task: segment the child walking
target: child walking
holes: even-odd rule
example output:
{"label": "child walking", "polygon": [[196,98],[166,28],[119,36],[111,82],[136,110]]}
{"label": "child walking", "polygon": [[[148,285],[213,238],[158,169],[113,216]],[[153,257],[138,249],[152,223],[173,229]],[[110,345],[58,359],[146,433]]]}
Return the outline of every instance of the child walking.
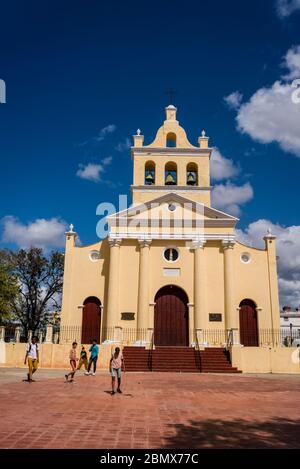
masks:
{"label": "child walking", "polygon": [[77,370],[80,370],[82,366],[83,364],[85,369],[87,372],[88,366],[88,364],[87,353],[84,346],[82,346],[80,354],[80,359],[78,365]]}
{"label": "child walking", "polygon": [[121,373],[122,367],[123,365],[123,370],[125,373],[125,365],[122,353],[119,347],[115,347],[115,351],[112,355],[110,362],[110,371],[112,378],[112,389],[111,394],[114,395],[115,393],[115,379],[117,376],[118,380],[118,384],[117,391],[118,393],[122,393],[121,388],[120,390],[121,382]]}
{"label": "child walking", "polygon": [[27,381],[30,382],[34,382],[33,378],[32,377],[38,368],[39,358],[39,348],[37,343],[38,339],[37,336],[33,336],[31,340],[32,341],[28,343],[26,350],[26,356],[25,354],[24,364],[28,363],[29,372],[27,374]]}
{"label": "child walking", "polygon": [[[65,375],[66,382],[67,381],[73,382],[74,380],[74,376],[76,372],[76,363],[78,360],[77,356],[76,355],[77,342],[73,342],[72,344],[72,348],[69,355],[70,363],[72,370],[70,373]],[[69,379],[70,376],[70,381]]]}
{"label": "child walking", "polygon": [[[95,376],[96,371],[96,367],[99,353],[99,347],[97,344],[97,340],[95,339],[93,339],[91,347],[89,348],[89,352],[91,353],[88,365],[88,370],[84,373],[87,375],[91,375]],[[90,371],[91,369],[93,363],[93,372]]]}

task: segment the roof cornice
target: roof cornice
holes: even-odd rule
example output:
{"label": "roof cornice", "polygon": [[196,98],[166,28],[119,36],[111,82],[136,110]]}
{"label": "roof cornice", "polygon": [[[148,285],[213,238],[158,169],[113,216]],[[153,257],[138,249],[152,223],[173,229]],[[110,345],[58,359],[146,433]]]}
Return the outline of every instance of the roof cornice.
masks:
{"label": "roof cornice", "polygon": [[172,192],[182,192],[182,191],[186,192],[193,191],[191,192],[204,191],[210,191],[212,188],[212,186],[203,187],[195,186],[172,186],[172,188],[170,191],[170,186],[165,186],[167,185],[162,186],[150,185],[142,185],[138,186],[134,185],[131,185],[131,191],[134,192],[145,192],[143,191],[152,192],[159,192],[163,191]]}
{"label": "roof cornice", "polygon": [[172,156],[173,155],[181,155],[183,156],[192,154],[194,155],[199,154],[199,156],[204,155],[210,156],[213,149],[211,148],[206,148],[204,149],[196,147],[194,148],[188,148],[166,147],[131,147],[131,155],[138,155],[151,154],[155,153],[168,155]]}

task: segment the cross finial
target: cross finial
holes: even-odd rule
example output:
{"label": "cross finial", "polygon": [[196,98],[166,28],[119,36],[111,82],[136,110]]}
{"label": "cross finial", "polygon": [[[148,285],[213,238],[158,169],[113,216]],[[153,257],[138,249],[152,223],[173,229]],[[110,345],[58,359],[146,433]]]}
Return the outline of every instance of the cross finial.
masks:
{"label": "cross finial", "polygon": [[175,97],[176,93],[176,91],[170,87],[165,93],[167,96],[168,94],[169,104],[173,104],[173,98]]}

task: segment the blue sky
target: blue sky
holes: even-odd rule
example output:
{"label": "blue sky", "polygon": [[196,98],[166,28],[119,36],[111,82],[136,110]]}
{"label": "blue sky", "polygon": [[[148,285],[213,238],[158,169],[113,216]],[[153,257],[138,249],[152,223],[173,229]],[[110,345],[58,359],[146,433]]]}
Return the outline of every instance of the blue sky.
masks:
{"label": "blue sky", "polygon": [[[89,2],[77,1],[13,1],[1,4],[0,55],[0,79],[6,80],[6,104],[0,104],[0,137],[1,181],[0,190],[1,246],[16,247],[36,242],[40,235],[43,246],[62,246],[65,223],[73,222],[83,244],[96,242],[96,206],[103,201],[117,203],[119,193],[129,193],[132,176],[132,165],[128,143],[137,128],[141,128],[147,144],[151,142],[164,118],[164,107],[169,104],[165,90],[172,86],[177,92],[173,103],[178,107],[178,118],[194,145],[203,127],[210,137],[210,144],[218,148],[221,167],[230,167],[227,177],[218,176],[214,182],[217,187],[214,198],[219,208],[232,210],[240,216],[239,228],[241,237],[257,244],[263,231],[269,224],[279,237],[281,244],[292,244],[288,266],[280,266],[282,281],[288,282],[286,299],[300,303],[300,272],[299,245],[300,104],[292,103],[288,94],[292,79],[300,78],[300,1],[271,0],[198,2],[192,0]],[[276,82],[283,93],[285,97],[282,104],[276,91]]]}

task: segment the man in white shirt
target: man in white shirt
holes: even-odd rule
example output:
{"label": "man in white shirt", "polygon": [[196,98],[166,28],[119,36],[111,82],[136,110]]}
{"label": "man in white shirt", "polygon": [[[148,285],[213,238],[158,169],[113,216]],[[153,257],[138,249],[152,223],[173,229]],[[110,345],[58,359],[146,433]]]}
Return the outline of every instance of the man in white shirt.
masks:
{"label": "man in white shirt", "polygon": [[39,352],[38,343],[37,345],[38,338],[35,336],[33,336],[31,342],[28,343],[26,350],[26,354],[24,362],[25,366],[28,359],[28,362],[29,372],[27,375],[29,383],[34,381],[32,378],[33,373],[37,370],[39,361]]}

